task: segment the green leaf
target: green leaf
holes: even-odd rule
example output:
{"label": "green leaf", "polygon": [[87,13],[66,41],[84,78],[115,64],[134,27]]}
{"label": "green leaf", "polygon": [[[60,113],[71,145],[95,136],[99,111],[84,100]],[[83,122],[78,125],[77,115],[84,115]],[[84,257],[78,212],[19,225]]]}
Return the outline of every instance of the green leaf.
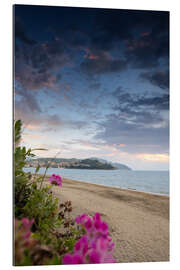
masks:
{"label": "green leaf", "polygon": [[15,123],[14,130],[14,135],[15,139],[14,137],[15,143],[18,143],[19,142],[21,138],[21,134],[22,124],[21,120],[17,120]]}

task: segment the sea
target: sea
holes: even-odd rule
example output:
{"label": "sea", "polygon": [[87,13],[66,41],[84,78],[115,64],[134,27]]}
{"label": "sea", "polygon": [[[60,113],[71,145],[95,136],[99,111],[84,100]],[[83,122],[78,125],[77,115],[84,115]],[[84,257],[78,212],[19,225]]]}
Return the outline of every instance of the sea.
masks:
{"label": "sea", "polygon": [[[150,193],[169,196],[169,171],[137,171],[131,170],[133,171],[127,170],[99,170],[77,169],[50,168],[48,168],[46,175],[57,174],[62,177],[80,181],[90,183],[106,186],[115,187],[123,189],[128,189],[132,190],[145,192]],[[27,172],[35,173],[35,168],[29,167],[31,168],[24,168],[24,171]],[[45,172],[45,168],[40,168],[38,174],[42,174]]]}

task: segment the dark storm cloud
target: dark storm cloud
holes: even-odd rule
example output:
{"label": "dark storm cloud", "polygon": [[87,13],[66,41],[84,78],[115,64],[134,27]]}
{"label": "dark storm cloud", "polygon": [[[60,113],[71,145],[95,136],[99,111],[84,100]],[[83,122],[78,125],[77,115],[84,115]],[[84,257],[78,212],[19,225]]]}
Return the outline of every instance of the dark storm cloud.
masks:
{"label": "dark storm cloud", "polygon": [[18,81],[24,89],[29,90],[35,90],[45,88],[53,88],[56,81],[56,77],[50,73],[48,72],[40,73],[33,69],[32,66],[24,63],[22,63],[16,67],[16,72],[15,76],[17,82]]}
{"label": "dark storm cloud", "polygon": [[62,75],[61,74],[57,74],[56,77],[56,81],[60,81],[62,79]]}
{"label": "dark storm cloud", "polygon": [[[96,27],[94,32],[103,33],[101,34],[105,36],[101,43],[107,43],[110,36],[111,36],[111,40],[108,42],[112,42],[112,40],[126,40],[133,37],[136,33],[138,29],[147,30],[152,30],[154,35],[162,35],[162,32],[168,31],[169,16],[169,12],[153,11],[149,11],[127,10],[111,10],[107,10],[99,10],[95,22]],[[161,33],[158,31],[161,30]],[[99,41],[101,40],[99,37]],[[106,42],[103,41],[106,40]],[[95,43],[98,41],[94,42]]]}
{"label": "dark storm cloud", "polygon": [[96,54],[89,56],[86,60],[81,63],[81,67],[82,71],[88,75],[102,74],[107,73],[119,72],[126,69],[127,65],[126,61],[123,59],[113,59],[108,53],[102,52],[96,52]]}
{"label": "dark storm cloud", "polygon": [[27,34],[27,31],[25,30],[25,26],[24,26],[22,21],[21,21],[19,17],[15,17],[15,35],[16,39],[20,40],[20,41],[29,45],[32,45],[36,43],[35,41],[30,38]]}
{"label": "dark storm cloud", "polygon": [[113,94],[114,98],[115,97],[118,104],[119,105],[114,106],[114,109],[117,110],[123,110],[125,111],[129,109],[139,110],[148,109],[150,110],[151,109],[159,111],[162,110],[169,110],[169,94],[165,94],[156,96],[149,96],[145,95],[131,94],[122,90],[119,86]]}
{"label": "dark storm cloud", "polygon": [[[95,139],[100,139],[110,145],[116,145],[118,149],[118,144],[126,144],[123,148],[123,152],[133,153],[142,152],[142,153],[146,151],[154,153],[160,153],[168,150],[169,136],[168,111],[169,99],[169,95],[164,94],[164,95],[152,97],[150,96],[144,96],[130,93],[123,91],[120,87],[113,93],[117,104],[112,106],[112,113],[106,116],[106,119],[102,121],[97,123],[98,127],[97,132]],[[164,117],[163,112],[167,112]]]}
{"label": "dark storm cloud", "polygon": [[157,67],[159,64],[159,57],[156,52],[157,48],[154,44],[153,40],[145,41],[141,39],[137,40],[129,40],[125,43],[127,43],[126,51],[125,52],[129,65],[134,68],[140,68],[140,69],[144,68],[148,68]]}
{"label": "dark storm cloud", "polygon": [[116,117],[121,120],[126,124],[126,126],[127,130],[129,125],[130,130],[134,124],[135,125],[140,128],[145,128],[148,126],[152,127],[152,129],[155,125],[159,125],[163,124],[164,120],[163,118],[157,110],[153,111],[153,109],[146,106],[146,108],[142,108],[139,106],[134,104],[134,107],[130,107],[132,106],[128,104],[127,106],[115,106],[114,109],[115,114],[109,115],[113,117],[113,116]]}
{"label": "dark storm cloud", "polygon": [[[169,12],[154,12],[142,11],[120,10],[99,10],[95,18],[93,32],[88,32],[88,36],[89,40],[86,46],[89,53],[85,59],[81,64],[81,68],[83,72],[89,75],[109,73],[113,73],[123,71],[127,68],[145,69],[149,70],[152,68],[159,67],[162,61],[168,66],[169,52]],[[113,49],[119,52],[113,60]]]}
{"label": "dark storm cloud", "polygon": [[169,12],[150,11],[152,12],[146,11],[118,10],[113,10],[110,13],[109,10],[101,10],[98,14],[94,34],[91,39],[91,46],[96,49],[103,50],[110,50],[114,48],[121,48],[122,52],[124,46],[124,52],[130,66],[137,68],[145,68],[154,67],[158,65],[161,58],[168,58],[169,54]]}
{"label": "dark storm cloud", "polygon": [[[52,79],[48,71],[58,66],[61,67],[78,55],[76,54],[89,49],[90,54],[81,61],[80,67],[83,72],[88,75],[114,73],[124,71],[127,67],[142,68],[148,68],[157,67],[162,59],[167,59],[169,51],[169,43],[168,45],[169,35],[168,27],[169,21],[169,12],[151,11],[121,10],[69,8],[60,8],[56,10],[52,8],[41,9],[43,21],[44,19],[43,14],[47,16],[48,28],[51,28],[55,40],[40,43],[24,53],[28,59],[24,60],[33,68],[33,72],[43,74],[46,76],[37,75],[37,80],[33,73],[31,75],[32,81],[39,87],[41,86],[37,83],[47,78],[48,83]],[[23,27],[17,21],[17,40],[20,36],[25,43],[33,44],[28,37]],[[112,53],[113,48],[118,50],[120,54],[113,58]],[[32,11],[39,14],[41,8],[35,6]],[[57,23],[51,22],[55,15]]]}
{"label": "dark storm cloud", "polygon": [[80,31],[78,28],[74,28],[72,25],[70,28],[58,30],[57,34],[61,36],[68,46],[69,48],[74,49],[81,49],[89,44],[90,37],[89,37],[88,33]]}
{"label": "dark storm cloud", "polygon": [[102,55],[98,58],[89,58],[84,60],[81,65],[83,71],[88,74],[93,74],[93,72],[99,74],[114,72],[118,72],[122,70],[121,61],[123,56],[123,66],[127,67],[127,62],[130,67],[142,69],[156,67],[160,64],[160,60],[164,59],[167,61],[169,54],[169,12],[153,11],[121,10],[95,9],[87,9],[75,8],[73,12],[72,9],[64,8],[63,11],[66,17],[67,18],[71,18],[71,20],[63,19],[64,28],[57,24],[55,33],[61,37],[66,44],[66,46],[70,49],[69,54],[74,56],[79,50],[83,50],[87,48],[91,51],[96,52],[97,56],[100,53],[105,52],[110,54],[113,49],[118,49],[121,54],[121,58],[116,57],[116,61],[106,60]]}
{"label": "dark storm cloud", "polygon": [[130,38],[132,38],[132,32],[134,28],[138,23],[138,19],[140,15],[141,17],[141,13],[135,11],[121,10],[112,10],[111,12],[108,10],[99,10],[95,20],[95,29],[94,34],[92,37],[92,45],[96,48],[102,50],[108,50],[115,46],[116,46],[116,42],[120,41],[121,42]]}
{"label": "dark storm cloud", "polygon": [[[57,81],[57,79],[53,72],[61,68],[65,65],[69,63],[70,60],[65,52],[65,48],[63,43],[58,40],[51,40],[53,41],[46,42],[39,44],[34,45],[36,46],[31,46],[25,47],[27,46],[20,47],[16,55],[15,66],[15,78],[21,85],[25,89],[31,89],[29,90],[35,89],[33,90],[44,88],[54,88]],[[60,74],[58,74],[58,79],[60,78]]]}
{"label": "dark storm cloud", "polygon": [[167,35],[155,34],[152,32],[145,36],[141,36],[137,39],[127,40],[126,42],[126,46],[125,55],[127,56],[127,60],[130,66],[134,68],[151,68],[156,67],[160,64],[160,60],[164,59],[167,63],[168,62],[169,52],[169,46],[168,41],[169,37],[167,33]]}
{"label": "dark storm cloud", "polygon": [[165,95],[154,97],[146,97],[148,98],[144,97],[140,98],[135,102],[134,103],[135,107],[136,105],[139,106],[150,106],[154,108],[154,109],[161,110],[169,110],[169,95],[167,94],[163,94]]}
{"label": "dark storm cloud", "polygon": [[[41,110],[40,106],[33,93],[28,91],[23,91],[19,89],[18,91],[16,88],[16,95],[15,102],[16,108],[20,107],[24,108],[23,107],[31,113],[35,113],[33,112],[40,113],[41,111]],[[17,97],[18,94],[19,100]]]}
{"label": "dark storm cloud", "polygon": [[167,69],[166,71],[162,70],[156,70],[158,71],[148,72],[143,73],[139,76],[144,79],[148,81],[154,85],[159,87],[164,90],[169,90],[169,72]]}
{"label": "dark storm cloud", "polygon": [[28,35],[28,30],[32,28],[25,27],[22,19],[19,18],[19,16],[15,16],[15,72],[15,77],[16,81],[20,84],[22,88],[30,90],[34,90],[44,88],[55,88],[60,78],[60,73],[57,78],[54,72],[58,69],[58,72],[65,65],[69,63],[70,59],[66,52],[66,47],[64,41],[56,38],[41,42],[30,39]]}
{"label": "dark storm cloud", "polygon": [[38,70],[39,73],[43,73],[47,71],[56,67],[62,67],[66,62],[67,64],[67,56],[65,52],[65,46],[62,41],[56,40],[52,40],[54,41],[45,42],[34,47],[31,52],[31,58],[32,66],[33,68]]}

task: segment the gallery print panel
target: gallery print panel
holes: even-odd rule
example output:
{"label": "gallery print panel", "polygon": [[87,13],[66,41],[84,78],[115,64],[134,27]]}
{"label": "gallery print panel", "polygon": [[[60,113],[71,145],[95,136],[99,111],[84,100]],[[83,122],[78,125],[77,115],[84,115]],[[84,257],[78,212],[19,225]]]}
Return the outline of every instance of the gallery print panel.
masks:
{"label": "gallery print panel", "polygon": [[14,252],[14,266],[95,264],[142,262],[156,262],[169,261],[169,50],[169,11],[134,10],[27,5],[14,5],[13,9],[14,95],[14,193],[13,212],[14,234],[13,240]]}

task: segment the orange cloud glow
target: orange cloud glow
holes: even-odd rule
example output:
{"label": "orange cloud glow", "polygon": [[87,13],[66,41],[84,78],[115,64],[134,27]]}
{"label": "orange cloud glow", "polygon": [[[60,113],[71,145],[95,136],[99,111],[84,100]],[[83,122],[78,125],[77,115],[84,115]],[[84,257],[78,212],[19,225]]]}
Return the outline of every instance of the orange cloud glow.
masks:
{"label": "orange cloud glow", "polygon": [[42,127],[42,125],[38,125],[28,124],[23,126],[25,127],[23,128],[25,128],[29,130],[35,130],[43,128]]}
{"label": "orange cloud glow", "polygon": [[145,154],[140,154],[136,155],[136,157],[142,159],[146,161],[157,162],[169,162],[169,155],[165,154],[153,154],[143,153]]}

